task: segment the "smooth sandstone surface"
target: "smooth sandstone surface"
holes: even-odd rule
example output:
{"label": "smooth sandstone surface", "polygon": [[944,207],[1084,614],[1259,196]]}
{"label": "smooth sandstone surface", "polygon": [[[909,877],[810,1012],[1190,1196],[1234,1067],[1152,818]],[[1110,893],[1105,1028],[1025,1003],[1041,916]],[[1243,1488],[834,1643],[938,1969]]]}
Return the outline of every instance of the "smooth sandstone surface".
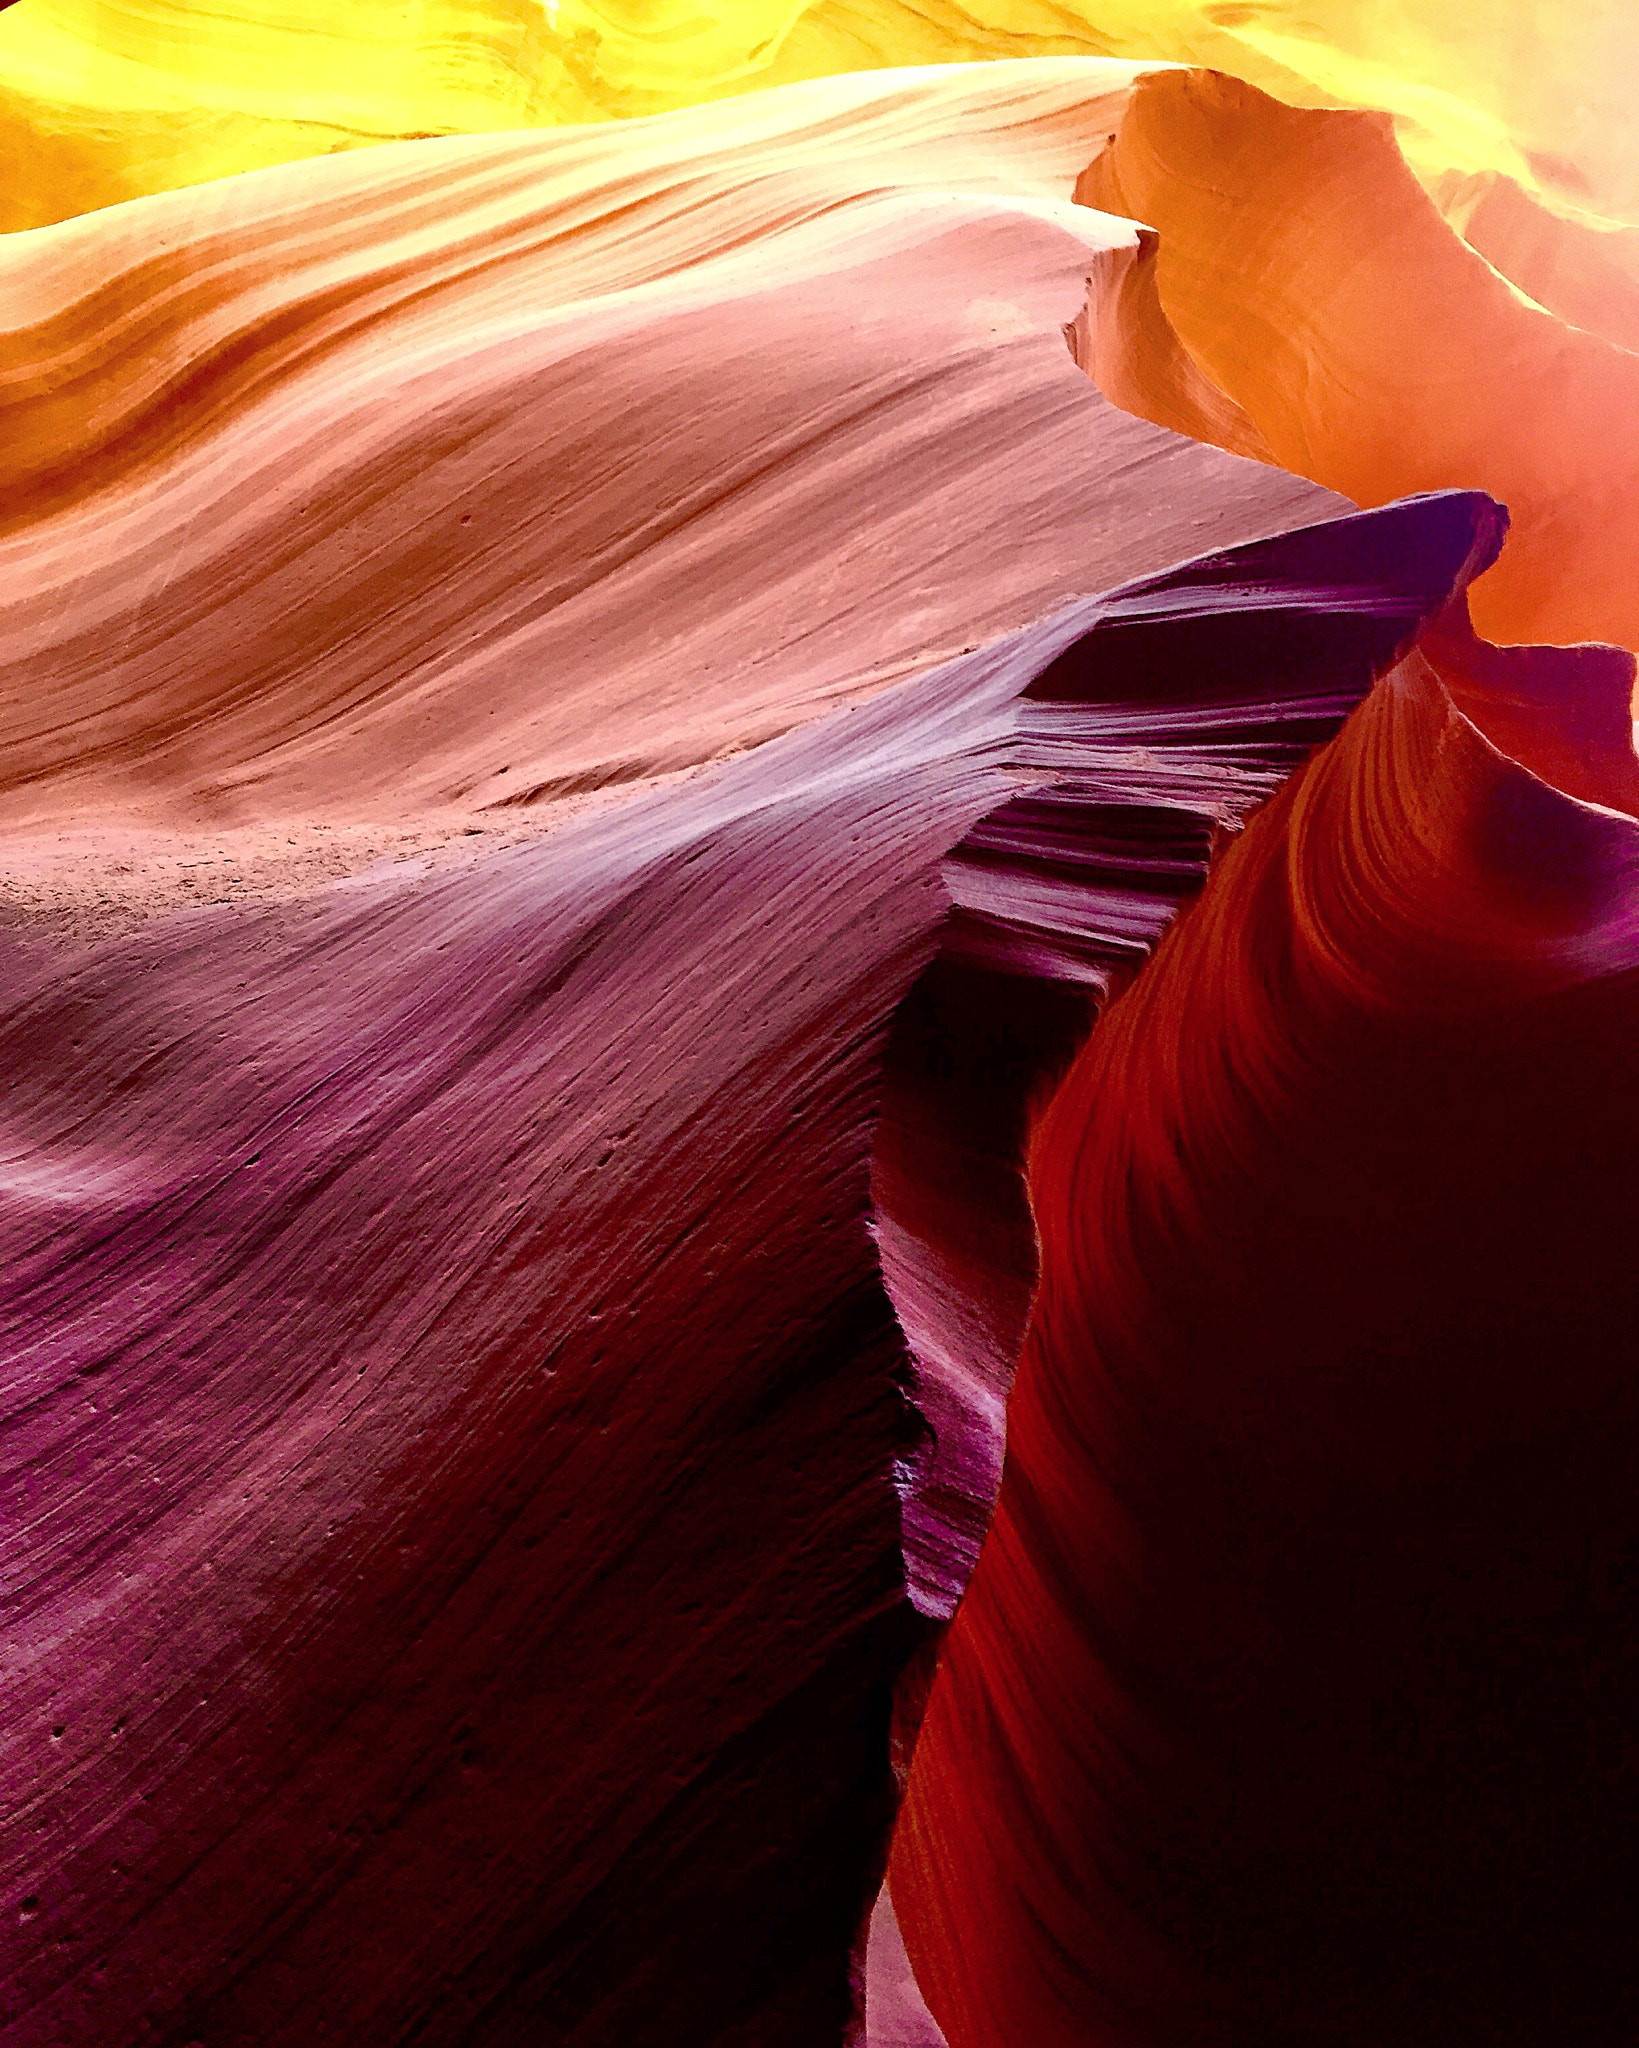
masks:
{"label": "smooth sandstone surface", "polygon": [[[1019,1173],[1031,1117],[1083,1040],[1099,1003],[1136,973],[1180,908],[1200,890],[1214,845],[1235,832],[1335,728],[1375,674],[1495,555],[1502,522],[1486,499],[1450,493],[1252,543],[1125,586],[1039,630],[1020,735],[1065,772],[1053,789],[1022,794],[975,826],[942,871],[954,907],[938,960],[900,1007],[889,1043],[871,1167],[873,1226],[885,1281],[917,1370],[914,1399],[932,1440],[907,1466],[904,1538],[908,1593],[922,1615],[947,1621],[970,1577],[1001,1478],[1007,1396],[1037,1277],[1037,1235]],[[1495,679],[1476,669],[1472,695]]]}
{"label": "smooth sandstone surface", "polygon": [[1443,215],[1478,253],[1535,301],[1565,320],[1639,353],[1639,229],[1628,223],[1547,207],[1504,174],[1488,172],[1445,180],[1436,192]]}
{"label": "smooth sandstone surface", "polygon": [[1635,152],[1611,105],[1634,55],[1622,8],[1503,9],[1472,36],[1425,6],[637,5],[448,0],[415,9],[26,0],[1,18],[0,290],[0,1612],[0,2043],[320,2041],[917,2048],[1366,2048],[1417,2038],[1522,2048],[1629,2013],[1632,1659],[1630,1037],[1639,960],[1629,656],[1492,641],[1639,637],[1633,593]]}
{"label": "smooth sandstone surface", "polygon": [[1638,1689],[1632,1466],[1639,1436],[1632,1358],[1638,1109],[1629,1054],[1639,1001],[1639,778],[1629,717],[1634,661],[1613,648],[1495,650],[1475,641],[1459,608],[1447,610],[1343,730],[1250,824],[1130,988],[1107,1009],[1030,1138],[1030,1189],[1042,1270],[1008,1410],[1008,1458],[995,1517],[933,1678],[893,1849],[891,1892],[915,1975],[950,2046],[1482,2043],[1620,2039],[1639,2008],[1630,1923],[1636,1788],[1628,1741]]}
{"label": "smooth sandstone surface", "polygon": [[1067,202],[1076,171],[1111,123],[1131,68],[1076,61],[828,81],[633,126],[408,145],[280,169],[143,201],[0,243],[5,280],[0,817],[29,905],[97,926],[191,894],[263,889],[443,844],[465,832],[529,834],[564,801],[691,769],[1111,583],[1233,539],[1322,515],[1335,501],[1295,480],[1159,433],[1104,403],[1071,361],[1060,330],[1081,303],[1089,262],[1134,231]]}
{"label": "smooth sandstone surface", "polygon": [[1168,353],[1138,344],[1123,363],[1120,400],[1206,438],[1246,447],[1238,422],[1249,421],[1273,460],[1366,504],[1439,487],[1483,487],[1509,507],[1513,525],[1508,551],[1472,596],[1476,627],[1494,641],[1569,643],[1600,640],[1639,649],[1639,591],[1631,572],[1639,503],[1639,356],[1535,306],[1452,233],[1405,165],[1383,115],[1293,108],[1223,74],[1172,71],[1138,82],[1114,142],[1097,155],[1076,189],[1087,204],[1141,221],[1157,233],[1139,259],[1154,266],[1154,296],[1194,369],[1229,402],[1236,430],[1226,433],[1211,405],[1188,406]]}
{"label": "smooth sandstone surface", "polygon": [[[1096,989],[1133,966],[1198,882],[1210,842],[1328,733],[1467,570],[1467,499],[1357,516],[1317,486],[1143,423],[1103,401],[1065,344],[1091,265],[1137,232],[1063,196],[1131,83],[1128,67],[1060,63],[823,83],[632,129],[416,143],[157,196],[8,241],[4,953],[7,1567],[5,2040],[367,2039],[831,2042],[853,2023],[890,1817],[891,1677],[961,1588],[995,1489],[1010,1342],[964,1375],[952,1331],[1017,1329],[1032,1265],[1015,1182],[1024,1108],[1080,1039]],[[952,987],[988,1000],[1000,1063],[962,1068],[937,1006]]]}
{"label": "smooth sandstone surface", "polygon": [[[907,1596],[907,1557],[949,1518],[924,1456],[941,1361],[908,1345],[870,1226],[878,1105],[916,1071],[895,1019],[928,971],[982,972],[1024,1096],[1063,1041],[1029,1032],[1032,990],[1083,991],[1099,958],[1136,958],[1173,913],[1212,808],[1254,796],[1340,721],[1472,569],[1496,523],[1488,502],[1458,495],[1341,519],[1207,558],[1094,599],[675,784],[439,876],[392,874],[288,903],[212,906],[6,963],[3,1231],[5,1692],[0,1721],[0,1883],[18,1908],[0,1927],[0,2042],[416,2040],[833,2043],[848,2029],[893,1802],[890,1682],[925,1630]],[[991,1276],[901,1174],[900,1231],[949,1276],[940,1305],[985,1313]],[[947,1160],[982,1181],[993,1127],[946,1128]]]}
{"label": "smooth sandstone surface", "polygon": [[1060,0],[871,0],[747,0],[709,9],[668,0],[425,0],[413,10],[382,0],[338,10],[304,0],[21,0],[0,23],[0,227],[32,226],[149,191],[402,136],[491,131],[654,113],[755,88],[877,67],[1045,56],[1114,56],[1205,65],[1248,79],[1292,103],[1385,107],[1423,177],[1498,171],[1558,205],[1639,220],[1639,165],[1625,97],[1639,42],[1626,0],[1504,0],[1468,9],[1433,0]]}

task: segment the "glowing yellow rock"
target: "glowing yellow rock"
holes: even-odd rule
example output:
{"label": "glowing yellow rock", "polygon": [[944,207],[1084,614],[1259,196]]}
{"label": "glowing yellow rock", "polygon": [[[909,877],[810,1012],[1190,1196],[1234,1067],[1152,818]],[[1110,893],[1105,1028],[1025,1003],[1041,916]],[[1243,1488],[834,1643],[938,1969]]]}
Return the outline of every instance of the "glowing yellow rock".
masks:
{"label": "glowing yellow rock", "polygon": [[764,85],[876,66],[1052,54],[1155,57],[1216,66],[1297,103],[1373,105],[1394,112],[1407,154],[1426,182],[1493,171],[1555,204],[1639,220],[1639,150],[1623,102],[1639,48],[1632,0],[1267,0],[1267,4],[1205,4],[1200,0],[675,0],[324,0],[23,0],[0,15],[0,228],[32,226],[148,191],[389,138],[502,129],[651,113]]}

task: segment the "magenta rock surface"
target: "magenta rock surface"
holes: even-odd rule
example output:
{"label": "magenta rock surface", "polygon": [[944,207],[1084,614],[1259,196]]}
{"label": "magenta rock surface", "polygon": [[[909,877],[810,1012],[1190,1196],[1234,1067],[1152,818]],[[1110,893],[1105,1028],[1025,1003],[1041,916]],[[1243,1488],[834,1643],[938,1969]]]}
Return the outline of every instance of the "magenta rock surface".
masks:
{"label": "magenta rock surface", "polygon": [[[1399,649],[1493,549],[1501,524],[1487,499],[1451,494],[1337,520],[1123,587],[693,777],[447,873],[358,880],[305,901],[180,912],[108,941],[11,951],[0,1018],[5,1666],[0,1692],[0,2044],[76,2043],[821,2043],[845,2032],[895,1796],[887,1745],[892,1673],[963,1583],[1000,1463],[995,1408],[1033,1269],[1016,1156],[1023,1104],[1077,1039],[1092,993],[1140,956],[1200,878],[1209,844],[1337,726]],[[961,1333],[977,1332],[978,1379],[953,1375]]]}

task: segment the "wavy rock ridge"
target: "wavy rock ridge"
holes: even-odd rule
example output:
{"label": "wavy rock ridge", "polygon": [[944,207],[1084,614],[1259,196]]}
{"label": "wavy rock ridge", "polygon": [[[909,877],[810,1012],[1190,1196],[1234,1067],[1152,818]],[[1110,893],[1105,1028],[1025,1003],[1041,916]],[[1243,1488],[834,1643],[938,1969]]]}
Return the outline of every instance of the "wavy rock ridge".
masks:
{"label": "wavy rock ridge", "polygon": [[1494,651],[1448,613],[1321,754],[1256,816],[1144,973],[1106,1012],[1032,1136],[1030,1185],[1042,1271],[1008,1413],[1008,1460],[993,1524],[933,1680],[895,1843],[891,1889],[912,1963],[950,2044],[1519,2042],[1620,2037],[1639,2000],[1628,1923],[1636,1787],[1625,1745],[1639,1691],[1631,1472],[1639,1428],[1632,1371],[1635,1094],[1628,1051],[1639,990],[1639,783],[1627,714],[1634,662],[1612,649]]}
{"label": "wavy rock ridge", "polygon": [[[1474,636],[1639,639],[1627,574],[1635,476],[1629,156],[1573,120],[1557,51],[1526,81],[1426,44],[1408,7],[1318,41],[1282,8],[760,10],[680,25],[653,11],[450,0],[406,18],[33,0],[0,22],[7,235],[0,337],[0,1493],[0,2043],[668,2042],[1151,2048],[1627,2037],[1633,1658],[1627,1036],[1635,978],[1633,660],[1610,646],[1495,646]],[[835,78],[604,128],[556,127],[857,63],[1007,51],[1035,60]]]}
{"label": "wavy rock ridge", "polygon": [[1498,172],[1561,210],[1639,219],[1639,165],[1630,138],[1623,87],[1633,56],[1631,22],[1619,0],[1569,0],[1458,11],[1419,0],[1382,0],[1368,9],[1345,1],[1107,0],[1042,8],[1014,0],[808,0],[747,0],[717,10],[603,0],[439,0],[409,13],[385,0],[364,0],[342,13],[305,0],[204,7],[191,0],[27,0],[0,28],[0,148],[11,174],[0,200],[0,226],[32,226],[151,191],[383,140],[648,115],[732,93],[876,67],[1059,56],[1113,56],[1215,67],[1298,104],[1386,107],[1426,181]]}
{"label": "wavy rock ridge", "polygon": [[[4,2041],[312,2037],[317,2022],[377,2039],[506,2040],[525,2026],[579,2041],[835,2039],[848,2015],[850,1958],[890,1810],[886,1679],[912,1640],[895,1475],[914,1453],[903,1348],[866,1227],[873,1120],[890,1022],[947,933],[960,963],[979,915],[1015,974],[1084,980],[1101,922],[1112,958],[1164,923],[1178,888],[1111,847],[1152,848],[1158,800],[1198,819],[1235,807],[1341,716],[1472,567],[1490,508],[1456,497],[1344,520],[1148,581],[755,750],[697,784],[655,793],[437,880],[389,878],[301,905],[224,906],[150,924],[12,980],[5,1009],[8,1598],[5,1884],[29,1909],[8,1927]],[[1209,622],[1244,650],[1202,694],[1195,651]],[[957,1248],[910,1202],[905,1224],[951,1267]],[[1269,628],[1283,605],[1310,626],[1295,641]]]}
{"label": "wavy rock ridge", "polygon": [[8,292],[5,534],[0,536],[0,822],[26,902],[92,930],[186,898],[217,877],[248,893],[299,890],[324,873],[483,836],[529,836],[572,799],[687,771],[1104,587],[1194,553],[1341,509],[1311,486],[1163,435],[1104,404],[1066,358],[1059,332],[1096,252],[1133,234],[1064,198],[1131,79],[1131,67],[1070,62],[833,82],[627,129],[411,144],[164,195],[0,244]]}
{"label": "wavy rock ridge", "polygon": [[[1095,157],[1075,189],[1088,205],[1144,223],[1159,234],[1137,254],[1149,310],[1129,317],[1126,348],[1106,342],[1107,392],[1151,418],[1310,476],[1362,504],[1438,487],[1484,487],[1508,505],[1515,526],[1507,554],[1473,596],[1476,626],[1496,641],[1612,642],[1639,649],[1639,617],[1629,571],[1639,479],[1639,356],[1533,306],[1449,229],[1403,162],[1386,116],[1292,108],[1220,74],[1164,72],[1138,82],[1114,140]],[[1141,287],[1122,285],[1123,307]]]}

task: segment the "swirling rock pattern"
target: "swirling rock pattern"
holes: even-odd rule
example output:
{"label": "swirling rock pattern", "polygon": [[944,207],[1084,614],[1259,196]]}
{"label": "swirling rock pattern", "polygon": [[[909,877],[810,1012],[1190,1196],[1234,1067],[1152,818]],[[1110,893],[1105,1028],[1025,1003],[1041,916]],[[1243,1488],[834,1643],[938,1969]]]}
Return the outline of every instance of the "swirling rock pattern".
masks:
{"label": "swirling rock pattern", "polygon": [[[911,1960],[953,2048],[976,2044],[1616,2040],[1639,2010],[1630,1924],[1636,1786],[1627,1744],[1639,1691],[1632,1466],[1639,1433],[1632,1355],[1638,1107],[1628,1052],[1639,990],[1639,783],[1626,716],[1634,663],[1614,650],[1487,650],[1449,613],[1322,753],[1255,818],[1143,974],[1101,1020],[1033,1136],[1030,1183],[1042,1272],[1009,1409],[1008,1460],[994,1522],[932,1683],[890,1877]],[[1464,712],[1490,710],[1505,753]]]}
{"label": "swirling rock pattern", "polygon": [[1318,2048],[1631,2036],[1634,1642],[1630,1035],[1639,945],[1632,657],[1583,636],[1639,645],[1631,581],[1639,164],[1618,108],[1632,26],[1589,0],[1531,39],[1384,6],[671,5],[30,0],[1,14],[0,427],[0,2045],[316,2042]]}
{"label": "swirling rock pattern", "polygon": [[905,1542],[910,1595],[922,1613],[946,1620],[967,1583],[997,1490],[1004,1442],[1003,1410],[1036,1276],[1035,1232],[1019,1178],[1027,1112],[1087,1031],[1093,998],[1130,976],[1204,878],[1213,840],[1237,829],[1344,716],[1366,671],[1386,669],[1401,643],[1495,557],[1503,523],[1488,503],[1458,494],[1399,507],[1392,519],[1356,516],[1237,549],[1120,589],[1037,636],[1021,736],[1059,776],[1049,788],[1013,799],[979,823],[943,867],[954,910],[936,963],[897,1015],[873,1157],[873,1222],[888,1288],[919,1370],[915,1401],[933,1433],[907,1503]]}
{"label": "swirling rock pattern", "polygon": [[1141,259],[1154,265],[1154,291],[1198,380],[1230,400],[1233,431],[1223,432],[1211,404],[1187,405],[1169,352],[1146,347],[1142,329],[1112,391],[1148,415],[1245,451],[1247,419],[1271,458],[1364,504],[1441,486],[1483,486],[1508,504],[1515,526],[1508,553],[1474,595],[1475,623],[1494,640],[1604,641],[1639,649],[1639,609],[1629,568],[1639,467],[1639,357],[1528,303],[1450,231],[1397,152],[1386,116],[1292,108],[1224,75],[1165,72],[1139,82],[1115,139],[1089,166],[1076,191],[1089,205],[1140,220],[1159,233]]}
{"label": "swirling rock pattern", "polygon": [[383,0],[336,10],[311,1],[25,0],[0,32],[0,154],[9,174],[0,196],[0,227],[29,227],[150,191],[384,140],[646,115],[731,93],[868,68],[1069,55],[1162,59],[1218,68],[1295,103],[1389,108],[1405,147],[1427,180],[1496,172],[1565,208],[1639,219],[1639,172],[1624,93],[1634,54],[1631,18],[1621,0],[1570,0],[1459,11],[1424,0],[1303,0],[1062,0],[1050,7],[1009,0],[752,0],[710,10],[658,0],[444,0],[409,11]]}
{"label": "swirling rock pattern", "polygon": [[1607,219],[1596,220],[1547,208],[1509,177],[1493,171],[1445,180],[1437,189],[1442,214],[1492,266],[1541,305],[1572,324],[1639,353],[1639,228]]}
{"label": "swirling rock pattern", "polygon": [[0,811],[19,888],[87,929],[225,881],[264,892],[461,836],[532,834],[565,800],[686,771],[1129,576],[1340,508],[1327,493],[1146,428],[1097,398],[1061,340],[1093,255],[1133,231],[1068,203],[1068,190],[1130,83],[1131,67],[1074,62],[824,84],[642,126],[393,147],[165,195],[0,244],[8,292],[0,647]]}
{"label": "swirling rock pattern", "polygon": [[[6,1005],[7,1643],[4,1880],[13,1897],[0,2040],[311,2039],[320,2025],[374,2039],[619,2041],[836,2039],[850,2013],[849,1963],[890,1810],[886,1683],[913,1638],[900,1528],[919,1517],[911,1391],[939,1361],[908,1362],[867,1228],[873,1116],[893,1014],[944,942],[960,961],[983,929],[1014,976],[1057,978],[1098,951],[1128,958],[1177,902],[1176,873],[1149,874],[1158,802],[1181,806],[1172,833],[1269,785],[1296,748],[1325,735],[1484,555],[1489,507],[1459,496],[1339,521],[1151,579],[752,751],[699,783],[660,791],[439,879],[387,877],[294,905],[216,906],[11,973]],[[959,1271],[958,1238],[913,1209],[930,1256]],[[1215,625],[1240,654],[1203,676],[1198,651]]]}

